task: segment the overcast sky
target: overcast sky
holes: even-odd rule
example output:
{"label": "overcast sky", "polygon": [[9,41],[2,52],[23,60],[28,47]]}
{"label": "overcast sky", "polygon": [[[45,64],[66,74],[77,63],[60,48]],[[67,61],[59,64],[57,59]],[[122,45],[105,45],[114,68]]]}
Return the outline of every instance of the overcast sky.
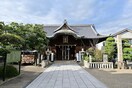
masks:
{"label": "overcast sky", "polygon": [[112,34],[120,30],[127,28],[132,29],[132,0],[0,0],[0,21],[8,22],[12,22],[12,21],[20,23],[29,23],[48,24],[62,24],[65,18],[67,20],[68,24],[94,24],[96,28],[97,31],[102,34]]}

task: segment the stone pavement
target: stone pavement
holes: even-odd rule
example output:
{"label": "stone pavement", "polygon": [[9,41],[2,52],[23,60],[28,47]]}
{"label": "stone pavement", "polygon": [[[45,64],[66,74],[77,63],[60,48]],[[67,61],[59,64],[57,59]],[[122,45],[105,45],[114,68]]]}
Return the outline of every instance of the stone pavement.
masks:
{"label": "stone pavement", "polygon": [[40,75],[32,82],[25,88],[107,88],[106,85],[105,85],[98,80],[86,71],[81,67],[78,65],[74,63],[75,64],[67,63],[56,63],[52,65],[48,68]]}
{"label": "stone pavement", "polygon": [[0,85],[0,88],[24,88],[32,81],[45,70],[45,68],[37,67],[39,66],[35,66],[29,65],[31,66],[22,66],[21,71],[21,75],[19,75],[19,76],[5,82],[3,83],[5,84]]}
{"label": "stone pavement", "polygon": [[108,88],[132,88],[132,70],[125,69],[121,70],[117,69],[110,69],[112,70],[108,69],[110,70],[102,69],[98,70],[100,69],[91,69],[85,68],[86,72],[87,71],[99,80],[104,83],[105,83],[105,86],[106,84]]}

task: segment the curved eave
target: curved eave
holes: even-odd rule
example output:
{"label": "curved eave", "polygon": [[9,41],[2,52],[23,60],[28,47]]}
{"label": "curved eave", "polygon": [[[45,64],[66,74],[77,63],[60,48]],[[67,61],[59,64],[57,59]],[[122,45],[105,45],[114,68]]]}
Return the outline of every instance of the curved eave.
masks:
{"label": "curved eave", "polygon": [[[103,39],[108,38],[108,36],[106,37],[103,36],[99,37],[87,37],[89,38],[85,37],[84,37],[77,35],[76,36],[72,35],[72,36],[73,36],[78,39]],[[57,35],[53,35],[51,36],[46,36],[49,38],[53,38]],[[71,35],[71,34],[65,34],[67,35]],[[61,35],[61,34],[60,33],[60,35]],[[62,33],[62,35],[63,35],[63,34]]]}
{"label": "curved eave", "polygon": [[71,35],[75,37],[76,38],[80,37],[80,36],[76,34],[76,33],[71,30],[60,30],[56,32],[51,36],[47,36],[47,37],[52,38],[58,35]]}
{"label": "curved eave", "polygon": [[99,39],[108,38],[110,36],[101,36],[89,37],[88,37],[83,36],[79,38],[86,39]]}
{"label": "curved eave", "polygon": [[61,30],[62,30],[62,29],[65,24],[68,29],[69,30],[74,31],[72,32],[77,32],[75,31],[67,24],[66,20],[64,20],[64,23],[53,32],[55,33]]}

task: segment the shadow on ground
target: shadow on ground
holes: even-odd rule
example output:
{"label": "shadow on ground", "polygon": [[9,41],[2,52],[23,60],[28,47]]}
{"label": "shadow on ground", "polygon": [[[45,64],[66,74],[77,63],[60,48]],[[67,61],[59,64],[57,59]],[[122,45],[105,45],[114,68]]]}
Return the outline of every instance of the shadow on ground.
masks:
{"label": "shadow on ground", "polygon": [[21,75],[20,75],[14,79],[11,80],[4,83],[5,84],[0,85],[0,88],[24,88],[31,82],[39,75],[43,72],[44,68],[39,67],[30,65],[31,66],[22,66],[21,71]]}

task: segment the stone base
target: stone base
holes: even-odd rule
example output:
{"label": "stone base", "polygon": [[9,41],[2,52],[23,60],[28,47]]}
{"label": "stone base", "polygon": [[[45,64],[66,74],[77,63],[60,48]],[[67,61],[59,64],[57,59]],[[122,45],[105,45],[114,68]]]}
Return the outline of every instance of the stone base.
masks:
{"label": "stone base", "polygon": [[41,65],[42,68],[46,67],[49,63],[47,60],[42,60]]}
{"label": "stone base", "polygon": [[87,60],[86,62],[84,59],[84,66],[85,68],[89,68],[89,64]]}
{"label": "stone base", "polygon": [[118,62],[118,69],[124,69],[124,63],[122,62]]}

